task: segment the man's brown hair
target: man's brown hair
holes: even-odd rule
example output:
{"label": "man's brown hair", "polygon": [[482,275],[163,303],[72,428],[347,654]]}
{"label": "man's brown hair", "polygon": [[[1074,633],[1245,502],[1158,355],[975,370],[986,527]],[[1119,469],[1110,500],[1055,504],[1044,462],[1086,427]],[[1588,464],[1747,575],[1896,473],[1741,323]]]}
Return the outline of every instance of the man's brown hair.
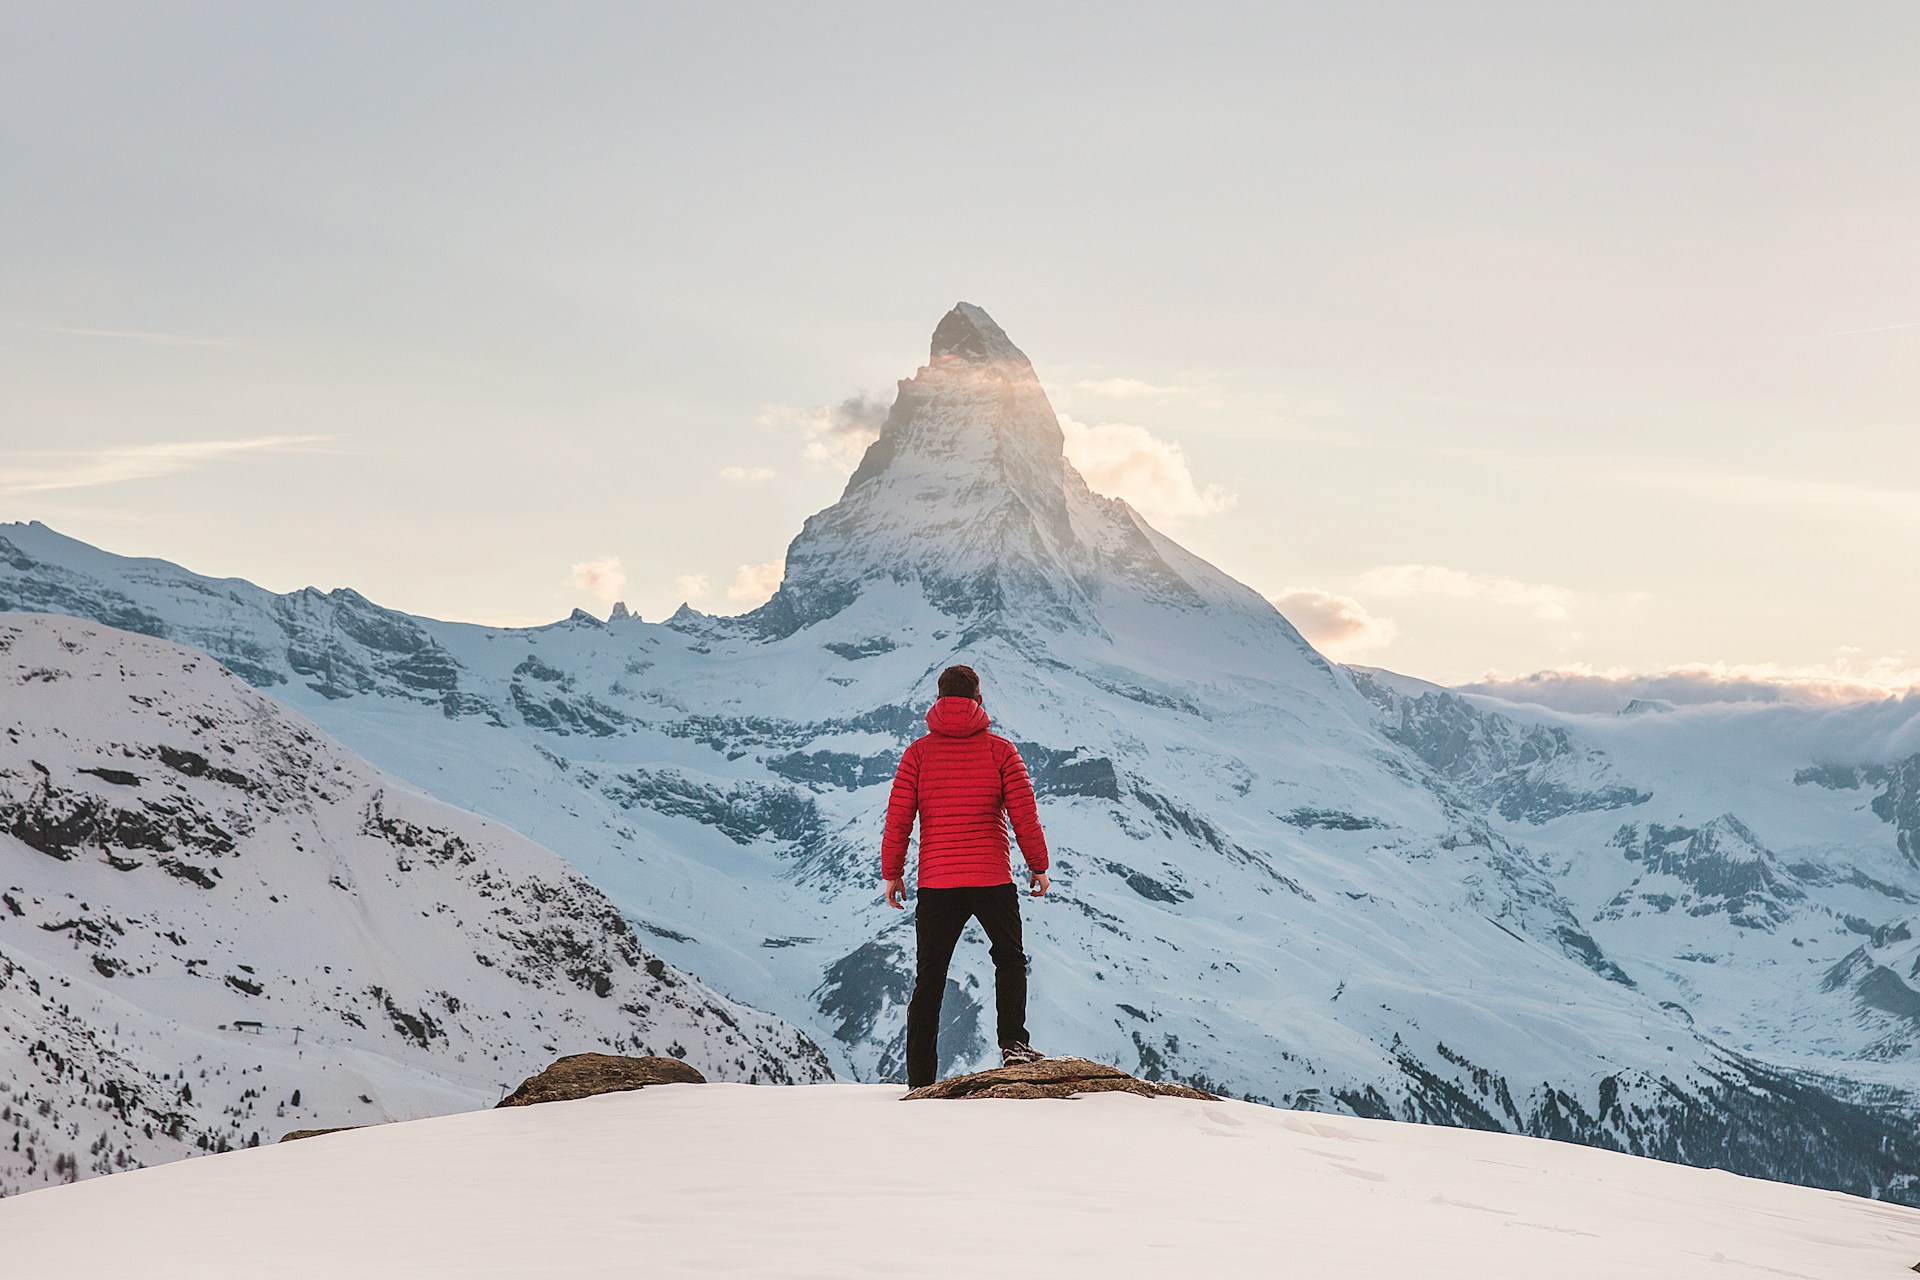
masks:
{"label": "man's brown hair", "polygon": [[947,668],[941,673],[938,683],[938,692],[941,697],[955,696],[978,700],[980,696],[980,683],[978,675],[970,666],[955,665]]}

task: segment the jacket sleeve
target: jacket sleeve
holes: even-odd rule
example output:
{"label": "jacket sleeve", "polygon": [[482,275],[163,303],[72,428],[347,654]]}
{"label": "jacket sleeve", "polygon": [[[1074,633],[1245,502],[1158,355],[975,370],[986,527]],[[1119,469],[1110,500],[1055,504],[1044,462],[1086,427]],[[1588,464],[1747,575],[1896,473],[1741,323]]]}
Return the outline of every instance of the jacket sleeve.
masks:
{"label": "jacket sleeve", "polygon": [[896,771],[887,808],[882,844],[881,869],[883,880],[903,878],[910,836],[918,808],[918,774],[919,754],[914,743],[904,751]]}
{"label": "jacket sleeve", "polygon": [[1009,742],[1001,764],[1004,804],[1018,845],[1030,871],[1036,874],[1045,872],[1050,864],[1049,852],[1038,817],[1035,793],[1027,769],[1015,746]]}

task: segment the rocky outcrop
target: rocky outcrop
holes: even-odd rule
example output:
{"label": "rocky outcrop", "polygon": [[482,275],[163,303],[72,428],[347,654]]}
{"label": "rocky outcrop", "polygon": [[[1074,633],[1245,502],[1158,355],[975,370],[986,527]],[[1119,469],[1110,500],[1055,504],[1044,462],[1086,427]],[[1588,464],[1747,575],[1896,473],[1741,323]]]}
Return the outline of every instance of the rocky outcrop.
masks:
{"label": "rocky outcrop", "polygon": [[578,1099],[601,1094],[633,1090],[652,1085],[675,1083],[706,1083],[706,1076],[679,1059],[658,1056],[632,1057],[594,1053],[581,1053],[561,1058],[524,1082],[497,1106],[512,1107]]}
{"label": "rocky outcrop", "polygon": [[904,1100],[944,1098],[1064,1098],[1094,1092],[1125,1092],[1147,1097],[1167,1096],[1197,1100],[1218,1100],[1214,1095],[1182,1085],[1138,1079],[1117,1068],[1080,1058],[1066,1057],[1013,1065],[946,1079],[908,1092]]}
{"label": "rocky outcrop", "polygon": [[352,1131],[366,1126],[339,1126],[341,1127],[302,1129],[290,1131],[282,1136],[278,1141],[283,1143],[321,1136],[334,1133]]}

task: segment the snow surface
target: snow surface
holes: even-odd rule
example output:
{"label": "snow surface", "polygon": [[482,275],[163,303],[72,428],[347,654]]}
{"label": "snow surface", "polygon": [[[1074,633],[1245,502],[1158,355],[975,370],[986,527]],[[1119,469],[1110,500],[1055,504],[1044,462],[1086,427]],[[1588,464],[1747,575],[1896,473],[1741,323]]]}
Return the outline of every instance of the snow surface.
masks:
{"label": "snow surface", "polygon": [[81,1277],[408,1277],[728,1275],[845,1278],[857,1276],[1306,1276],[1483,1280],[1487,1277],[1848,1280],[1900,1275],[1920,1257],[1920,1211],[1537,1139],[1292,1112],[1239,1102],[1205,1103],[1106,1094],[1069,1100],[901,1102],[899,1089],[872,1085],[768,1086],[670,1085],[583,1100],[389,1125],[148,1170],[0,1201],[0,1231],[10,1275]]}

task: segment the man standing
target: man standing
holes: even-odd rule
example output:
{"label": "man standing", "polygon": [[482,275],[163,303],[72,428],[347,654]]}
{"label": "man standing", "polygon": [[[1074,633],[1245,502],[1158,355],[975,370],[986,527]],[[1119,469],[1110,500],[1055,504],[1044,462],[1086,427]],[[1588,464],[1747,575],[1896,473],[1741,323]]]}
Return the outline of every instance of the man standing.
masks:
{"label": "man standing", "polygon": [[882,846],[882,873],[887,904],[904,910],[904,874],[910,834],[917,814],[920,834],[916,913],[917,973],[908,1013],[906,1057],[909,1088],[932,1084],[936,1074],[939,1013],[951,956],[969,918],[978,918],[989,938],[995,971],[998,1040],[1005,1065],[1044,1058],[1029,1045],[1026,1027],[1026,965],[1017,892],[1010,872],[1009,822],[1029,870],[1032,897],[1047,893],[1049,857],[1029,776],[1014,743],[990,731],[976,672],[958,664],[943,671],[938,681],[938,699],[925,717],[930,732],[908,746],[899,764],[889,800]]}

